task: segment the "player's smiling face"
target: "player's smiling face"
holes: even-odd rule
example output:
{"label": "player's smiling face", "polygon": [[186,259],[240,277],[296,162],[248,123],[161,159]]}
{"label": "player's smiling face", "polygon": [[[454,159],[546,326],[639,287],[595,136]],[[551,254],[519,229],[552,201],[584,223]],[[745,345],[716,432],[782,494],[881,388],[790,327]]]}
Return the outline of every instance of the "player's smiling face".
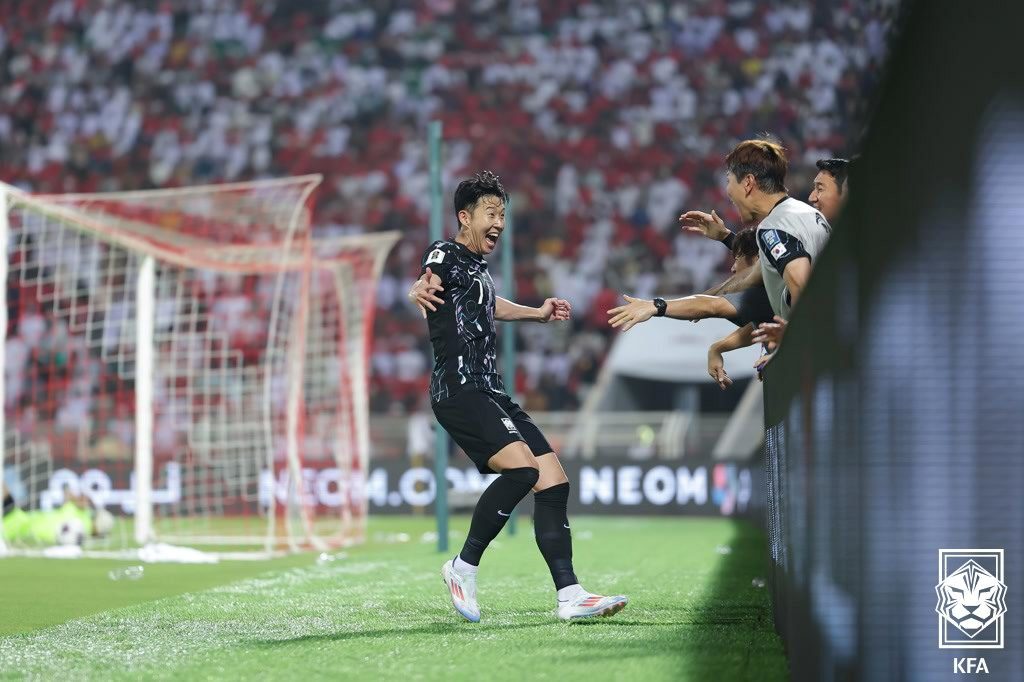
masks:
{"label": "player's smiling face", "polygon": [[846,195],[840,192],[840,188],[831,174],[825,171],[820,171],[814,179],[812,191],[809,197],[809,203],[823,214],[827,221],[831,223],[836,219],[845,201]]}
{"label": "player's smiling face", "polygon": [[493,195],[488,195],[480,198],[472,211],[465,210],[459,211],[460,231],[456,240],[475,253],[482,255],[489,255],[494,251],[505,226],[505,206],[501,198]]}

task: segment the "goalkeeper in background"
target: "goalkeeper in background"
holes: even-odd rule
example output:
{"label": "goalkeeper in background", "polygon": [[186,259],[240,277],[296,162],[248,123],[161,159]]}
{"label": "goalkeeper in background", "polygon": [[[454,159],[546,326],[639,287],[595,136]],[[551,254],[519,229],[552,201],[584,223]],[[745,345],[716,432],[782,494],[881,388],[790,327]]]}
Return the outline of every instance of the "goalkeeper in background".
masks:
{"label": "goalkeeper in background", "polygon": [[66,492],[64,504],[53,510],[40,510],[26,511],[19,507],[11,494],[3,494],[3,542],[10,546],[33,547],[46,547],[58,545],[81,545],[87,536],[106,537],[113,528],[113,517],[107,510],[94,508],[88,498],[82,495],[74,496]]}

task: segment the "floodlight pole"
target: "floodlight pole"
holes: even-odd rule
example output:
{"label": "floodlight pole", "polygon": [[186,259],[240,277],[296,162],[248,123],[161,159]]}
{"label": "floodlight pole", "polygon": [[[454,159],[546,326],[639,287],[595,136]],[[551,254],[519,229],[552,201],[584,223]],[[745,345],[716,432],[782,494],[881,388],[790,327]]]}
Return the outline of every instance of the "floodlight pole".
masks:
{"label": "floodlight pole", "polygon": [[[0,182],[0,245],[2,245],[2,257],[0,257],[0,281],[7,282],[8,276],[8,262],[7,258],[9,225],[8,220],[8,195],[4,184]],[[5,413],[4,409],[0,409],[0,499],[6,493],[4,460],[6,444],[6,432]],[[0,358],[5,358],[7,329],[8,325],[7,304],[0,305]],[[3,517],[0,513],[0,555],[6,551],[3,533]],[[0,396],[5,396],[5,377],[4,372],[0,370]]]}
{"label": "floodlight pole", "polygon": [[[504,297],[511,301],[515,301],[514,253],[513,244],[513,202],[510,196],[506,205],[505,224],[502,236],[501,261],[502,269],[502,290]],[[502,345],[503,380],[507,394],[515,400],[516,374],[516,327],[510,324],[503,330]],[[510,535],[516,534],[518,512],[514,509],[507,523],[507,528]]]}
{"label": "floodlight pole", "polygon": [[[435,451],[434,455],[435,485],[435,513],[437,532],[437,552],[447,552],[449,543],[449,519],[447,473],[450,444],[448,434],[435,419]],[[428,134],[430,189],[430,218],[429,229],[431,242],[443,240],[443,200],[442,175],[442,122],[434,120],[429,123]]]}

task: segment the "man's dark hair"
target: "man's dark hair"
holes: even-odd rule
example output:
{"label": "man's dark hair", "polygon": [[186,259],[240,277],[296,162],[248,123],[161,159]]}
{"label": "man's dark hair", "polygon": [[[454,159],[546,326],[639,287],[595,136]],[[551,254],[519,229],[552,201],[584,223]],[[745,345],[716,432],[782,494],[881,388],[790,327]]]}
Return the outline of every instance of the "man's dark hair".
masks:
{"label": "man's dark hair", "polygon": [[752,259],[757,256],[759,252],[756,235],[756,228],[747,228],[735,234],[732,246],[732,253],[735,260],[741,257]]}
{"label": "man's dark hair", "polygon": [[785,181],[788,165],[785,150],[779,143],[769,139],[751,139],[739,143],[726,158],[727,168],[735,177],[738,182],[748,175],[752,175],[759,189],[766,193],[786,192]]}
{"label": "man's dark hair", "polygon": [[495,196],[507,203],[508,195],[497,175],[490,171],[485,170],[459,183],[454,195],[454,206],[456,217],[460,211],[465,210],[472,212],[481,198],[487,196]]}
{"label": "man's dark hair", "polygon": [[820,159],[815,163],[819,171],[823,171],[831,175],[836,183],[840,193],[844,193],[844,186],[848,177],[850,161],[846,159],[838,158],[833,158],[829,159]]}

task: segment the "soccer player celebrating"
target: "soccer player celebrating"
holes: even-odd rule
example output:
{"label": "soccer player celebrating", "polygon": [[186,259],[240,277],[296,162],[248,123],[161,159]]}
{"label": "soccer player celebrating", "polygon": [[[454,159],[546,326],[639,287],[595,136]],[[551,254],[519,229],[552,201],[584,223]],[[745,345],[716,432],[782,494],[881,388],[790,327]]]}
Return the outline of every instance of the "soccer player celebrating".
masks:
{"label": "soccer player celebrating", "polygon": [[[824,217],[826,226],[837,218],[849,196],[847,184],[850,161],[842,158],[819,159],[816,163],[818,171],[813,181],[808,203]],[[719,367],[721,353],[712,351],[730,350],[757,342],[764,343],[769,351],[774,351],[782,339],[787,325],[786,316],[776,313],[771,321],[762,321],[752,335],[734,333],[719,342],[709,350],[709,373],[712,367],[713,358],[717,356]],[[689,211],[679,217],[684,230],[702,234],[710,239],[719,241],[731,248],[734,235],[715,212]],[[769,148],[772,163],[778,168],[781,162],[782,177],[778,179],[777,186],[784,186],[786,164],[783,149]],[[736,283],[747,278],[743,276],[729,279],[721,288],[722,291],[733,291]],[[759,140],[745,142],[738,146],[729,157],[733,157],[742,146],[749,145],[746,154],[750,154],[749,143],[765,143]],[[757,368],[762,369],[771,356],[764,356],[758,361]],[[758,275],[756,271],[749,274],[752,279]],[[808,265],[812,257],[809,253],[807,259]],[[730,175],[734,175],[732,167],[730,163]]]}
{"label": "soccer player celebrating", "polygon": [[[816,163],[818,171],[813,181],[813,186],[807,202],[820,212],[830,224],[837,218],[848,197],[847,180],[849,169],[849,161],[841,158],[820,159]],[[775,351],[781,341],[787,326],[786,320],[776,314],[772,321],[760,324],[752,337],[755,342],[764,343],[770,352]]]}
{"label": "soccer player celebrating", "polygon": [[823,214],[826,220],[831,224],[837,219],[848,198],[848,189],[847,182],[850,161],[842,158],[819,159],[816,163],[818,171],[813,181],[812,190],[808,198],[808,203]]}
{"label": "soccer player celebrating", "polygon": [[[626,330],[652,316],[665,316],[681,319],[725,318],[735,322],[739,329],[712,345],[708,352],[708,374],[724,389],[732,383],[724,368],[723,353],[761,341],[773,352],[784,334],[790,310],[810,274],[811,262],[827,241],[830,231],[829,221],[837,216],[847,197],[846,182],[849,161],[842,159],[824,159],[817,162],[819,172],[815,178],[808,205],[789,197],[784,183],[788,165],[784,150],[779,144],[768,140],[748,140],[737,145],[727,157],[726,192],[745,223],[759,222],[755,232],[759,267],[744,267],[735,245],[748,230],[734,235],[715,212],[687,211],[679,217],[684,230],[699,233],[732,249],[736,259],[729,279],[704,294],[666,301],[660,297],[649,301],[625,296],[627,304],[608,311],[611,325]],[[760,370],[771,357],[763,356],[755,366]],[[763,305],[768,300],[770,312]]]}
{"label": "soccer player celebrating", "polygon": [[532,419],[507,395],[497,368],[494,320],[547,322],[569,320],[572,306],[563,299],[549,298],[538,309],[522,306],[496,296],[485,258],[494,251],[504,228],[506,192],[497,176],[486,171],[460,183],[453,199],[459,230],[454,239],[432,243],[422,260],[422,275],[408,295],[427,315],[435,362],[430,382],[431,405],[438,421],[483,473],[497,472],[500,476],[485,489],[474,510],[467,539],[457,557],[444,563],[441,573],[456,611],[470,622],[481,620],[476,593],[476,575],[484,551],[503,528],[516,505],[532,490],[535,504],[534,522],[536,542],[549,568],[557,590],[557,615],[565,620],[613,615],[628,603],[625,596],[602,596],[587,592],[579,583],[573,569],[571,535],[567,515],[569,483],[554,451]]}
{"label": "soccer player celebrating", "polygon": [[828,222],[819,210],[790,196],[785,186],[785,178],[788,167],[784,149],[778,143],[768,140],[747,140],[738,144],[726,158],[726,193],[745,223],[757,223],[757,238],[760,255],[760,269],[732,283],[723,293],[742,290],[763,282],[775,314],[786,319],[809,278],[812,263],[827,242],[831,229]]}

